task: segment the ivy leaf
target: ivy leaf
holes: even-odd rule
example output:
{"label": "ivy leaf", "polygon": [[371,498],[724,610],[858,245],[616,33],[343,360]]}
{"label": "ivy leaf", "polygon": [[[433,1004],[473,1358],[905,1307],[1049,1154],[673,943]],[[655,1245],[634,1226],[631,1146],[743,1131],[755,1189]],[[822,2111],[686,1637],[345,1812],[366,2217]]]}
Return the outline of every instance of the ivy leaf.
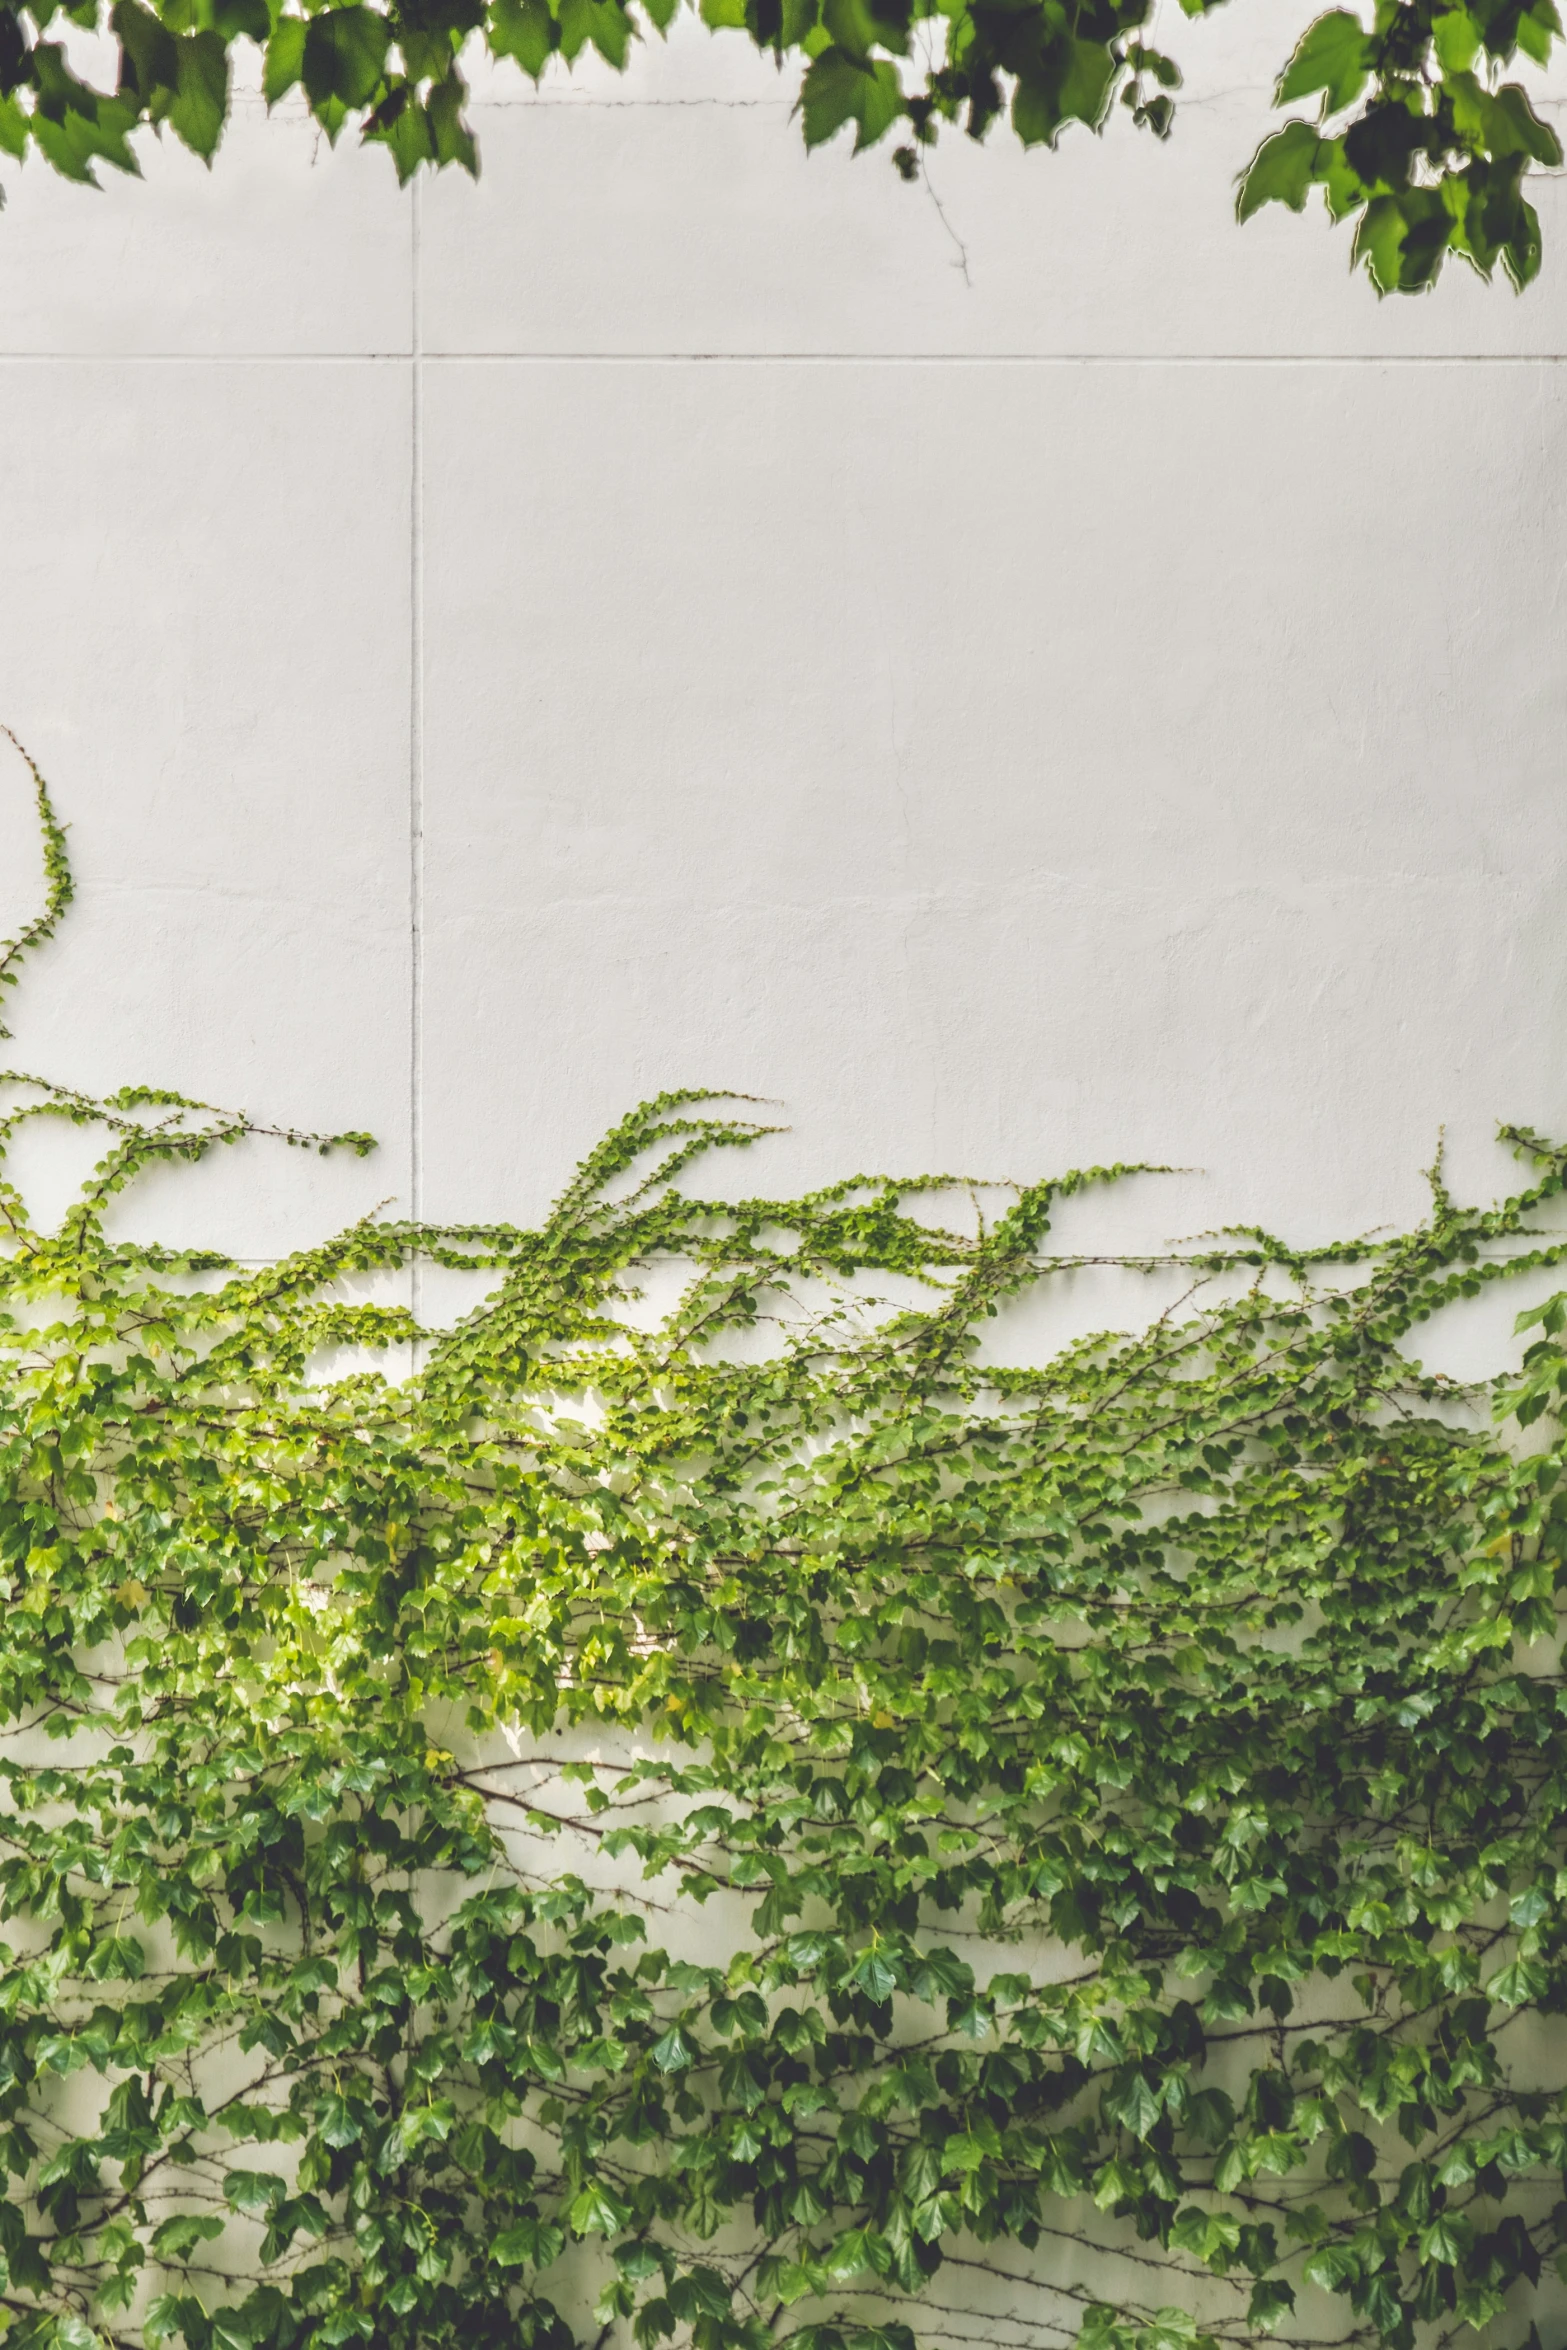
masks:
{"label": "ivy leaf", "polygon": [[234,2170],[227,2173],[224,2182],[225,2199],[233,2209],[248,2215],[269,2218],[286,2193],[285,2182],[279,2176],[244,2170]]}
{"label": "ivy leaf", "polygon": [[1463,2260],[1467,2238],[1459,2222],[1451,2215],[1445,2213],[1437,2216],[1419,2237],[1418,2252],[1422,2261],[1454,2265]]}
{"label": "ivy leaf", "polygon": [[810,62],[803,80],[799,104],[807,148],[826,142],[851,120],[856,126],[855,153],[879,140],[905,110],[897,69],[884,59],[867,65],[855,60],[839,48],[828,48]]}
{"label": "ivy leaf", "polygon": [[950,1950],[933,1949],[923,1953],[915,1969],[910,1988],[916,1998],[932,2004],[940,1996],[956,2001],[967,1998],[975,1988],[973,1970]]}
{"label": "ivy leaf", "polygon": [[666,2073],[677,2073],[690,2067],[697,2061],[699,2051],[679,2025],[672,2027],[654,2043],[650,2051],[653,2062]]}
{"label": "ivy leaf", "polygon": [[364,2132],[360,2110],[339,2092],[329,2092],[321,2101],[316,2118],[317,2131],[325,2144],[339,2150],[362,2142]]}
{"label": "ivy leaf", "polygon": [[1538,1924],[1551,1914],[1553,1905],[1551,1896],[1542,1885],[1534,1884],[1512,1898],[1509,1905],[1509,1921],[1518,1930],[1525,1930]]}
{"label": "ivy leaf", "polygon": [[854,1969],[852,1979],[872,2001],[880,2003],[890,1998],[899,1985],[898,1969],[883,1952],[873,1949],[866,1952]]}
{"label": "ivy leaf", "polygon": [[1119,2121],[1139,2139],[1146,2139],[1161,2117],[1163,2109],[1162,2103],[1139,2069],[1133,2068],[1121,2083],[1105,2094],[1104,2107],[1111,2118]]}
{"label": "ivy leaf", "polygon": [[1562,36],[1563,27],[1561,18],[1553,0],[1534,0],[1534,5],[1526,9],[1519,18],[1516,30],[1518,45],[1533,62],[1540,65],[1548,65],[1554,42]]}
{"label": "ivy leaf", "polygon": [[630,2217],[630,2208],[601,2183],[594,2180],[582,2188],[570,2204],[569,2225],[578,2237],[613,2234],[626,2225]]}
{"label": "ivy leaf", "polygon": [[561,26],[545,0],[494,0],[486,23],[486,39],[492,56],[513,58],[536,83],[561,42]]}
{"label": "ivy leaf", "polygon": [[1012,105],[1012,126],[1024,146],[1042,143],[1053,147],[1064,124],[1077,119],[1096,131],[1103,122],[1122,71],[1120,60],[1108,44],[1069,35],[1045,49],[1037,67],[1019,74]]}
{"label": "ivy leaf", "polygon": [[184,2263],[199,2244],[220,2238],[225,2230],[222,2219],[211,2215],[181,2214],[162,2222],[155,2231],[152,2240],[152,2255],[158,2261]]}
{"label": "ivy leaf", "polygon": [[102,2350],[101,2337],[75,2313],[66,2313],[55,2320],[48,2336],[52,2350]]}
{"label": "ivy leaf", "polygon": [[192,152],[209,162],[220,141],[227,120],[230,95],[229,50],[217,31],[197,31],[178,43],[176,88],[167,116],[170,126]]}
{"label": "ivy leaf", "polygon": [[300,81],[303,72],[307,25],[302,18],[283,15],[278,19],[266,48],[263,72],[263,94],[270,109]]}
{"label": "ivy leaf", "polygon": [[632,21],[618,0],[559,0],[559,43],[562,54],[569,62],[589,43],[617,70],[623,70],[633,35]]}
{"label": "ivy leaf", "polygon": [[491,2256],[498,2265],[510,2267],[528,2265],[545,2266],[559,2255],[565,2241],[564,2232],[529,2216],[514,2223],[496,2236],[491,2247]]}
{"label": "ivy leaf", "polygon": [[156,2345],[185,2333],[192,2322],[197,2320],[200,2305],[190,2303],[182,2296],[170,2294],[156,2296],[148,2306],[143,2323],[144,2338],[150,2344]]}
{"label": "ivy leaf", "polygon": [[1264,2333],[1273,2332],[1286,2316],[1293,2313],[1295,2306],[1294,2290],[1287,2280],[1275,2278],[1260,2278],[1253,2286],[1249,2302],[1247,2322],[1256,2330]]}
{"label": "ivy leaf", "polygon": [[1210,2086],[1189,2097],[1184,2116],[1184,2127],[1202,2143],[1215,2147],[1221,2145],[1229,2136],[1235,2125],[1235,2107],[1225,2091]]}
{"label": "ivy leaf", "polygon": [[1525,2006],[1542,1995],[1549,1986],[1549,1978],[1544,1969],[1533,1962],[1517,1958],[1499,1970],[1484,1986],[1485,1994],[1493,2003],[1516,2007]]}
{"label": "ivy leaf", "polygon": [[1273,103],[1282,106],[1319,91],[1324,92],[1324,112],[1332,115],[1351,105],[1364,87],[1374,49],[1357,17],[1345,10],[1332,10],[1316,20],[1302,37],[1277,86]]}
{"label": "ivy leaf", "polygon": [[385,18],[369,5],[330,7],[311,18],[305,32],[301,61],[301,77],[312,109],[320,116],[336,105],[346,109],[365,105],[380,83],[391,34]]}
{"label": "ivy leaf", "polygon": [[1445,73],[1467,72],[1472,65],[1481,43],[1481,28],[1465,7],[1445,9],[1433,18],[1432,35],[1438,61]]}
{"label": "ivy leaf", "polygon": [[1264,140],[1240,181],[1236,210],[1242,223],[1267,203],[1278,200],[1296,212],[1303,211],[1308,194],[1317,177],[1322,142],[1311,124],[1296,120]]}
{"label": "ivy leaf", "polygon": [[993,2129],[955,2133],[947,2139],[943,2151],[943,2160],[947,2169],[961,2173],[971,2173],[978,2170],[986,2160],[1000,2153],[999,2139]]}
{"label": "ivy leaf", "polygon": [[1303,2273],[1308,2283],[1330,2293],[1342,2293],[1361,2276],[1361,2260],[1353,2246],[1342,2243],[1329,2243],[1311,2252],[1304,2263]]}
{"label": "ivy leaf", "polygon": [[141,5],[139,0],[116,0],[109,22],[121,48],[120,78],[122,87],[132,89],[153,111],[162,110],[177,86],[179,70],[179,44],[152,10]]}

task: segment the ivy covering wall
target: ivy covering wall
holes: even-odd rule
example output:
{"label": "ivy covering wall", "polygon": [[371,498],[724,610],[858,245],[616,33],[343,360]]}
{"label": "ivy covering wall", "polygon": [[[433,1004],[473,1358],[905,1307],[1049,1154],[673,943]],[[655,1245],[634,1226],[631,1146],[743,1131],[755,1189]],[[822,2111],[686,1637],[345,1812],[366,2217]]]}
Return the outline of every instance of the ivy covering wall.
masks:
{"label": "ivy covering wall", "polygon": [[[0,1754],[0,2307],[14,2345],[184,2342],[190,2350],[567,2350],[567,2345],[823,2350],[1082,2340],[1088,2350],[1200,2350],[1245,2339],[1538,2343],[1567,2226],[1567,1819],[1557,1589],[1563,1554],[1563,1311],[1540,1309],[1524,1374],[1469,1392],[1414,1368],[1419,1323],[1447,1302],[1564,1252],[1534,1221],[1563,1186],[1567,1152],[1520,1131],[1518,1195],[1475,1211],[1433,1179],[1427,1220],[1397,1238],[1304,1252],[1250,1231],[1187,1252],[1178,1302],[1032,1368],[997,1364],[1000,1309],[1079,1263],[1051,1244],[1056,1206],[1114,1166],[1021,1190],[862,1175],[794,1200],[691,1198],[681,1173],[760,1130],[695,1094],[644,1104],[588,1158],[540,1229],[368,1223],[263,1271],[115,1238],[114,1201],[139,1174],[259,1131],[248,1120],[143,1088],[98,1100],[12,1073],[0,1149],[38,1118],[101,1128],[100,1166],[52,1233],[0,1182],[0,1707],[12,1731]],[[416,1262],[468,1271],[485,1303],[422,1341],[403,1306],[346,1302],[349,1276],[396,1277]],[[48,934],[71,896],[63,841],[40,781],[51,900],[2,967]],[[381,1350],[382,1367],[326,1374],[343,1346]]]}

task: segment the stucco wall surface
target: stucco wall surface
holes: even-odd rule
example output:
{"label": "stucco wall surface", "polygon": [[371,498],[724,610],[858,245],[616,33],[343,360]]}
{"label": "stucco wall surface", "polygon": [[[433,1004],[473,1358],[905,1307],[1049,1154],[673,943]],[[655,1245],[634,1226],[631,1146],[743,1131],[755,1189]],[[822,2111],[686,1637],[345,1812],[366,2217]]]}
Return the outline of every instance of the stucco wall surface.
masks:
{"label": "stucco wall surface", "polygon": [[[1083,1160],[1157,1158],[1190,1171],[1116,1197],[1114,1230],[1132,1243],[1243,1217],[1311,1237],[1412,1214],[1442,1124],[1458,1182],[1493,1185],[1497,1118],[1567,1129],[1561,917],[1567,202],[1547,183],[1545,279],[1521,301],[1453,269],[1430,300],[1377,302],[1320,216],[1232,221],[1233,181],[1265,124],[1268,85],[1306,12],[1235,4],[1173,33],[1190,79],[1174,142],[1069,134],[1058,156],[944,140],[927,191],[903,186],[881,156],[803,155],[787,80],[689,22],[620,81],[597,67],[545,86],[480,74],[483,175],[398,195],[388,165],[244,98],[214,173],[149,141],[145,180],[92,195],[12,169],[0,229],[0,711],[37,754],[71,823],[82,898],[16,1010],[18,1063],[89,1087],[147,1078],[298,1123],[371,1125],[383,1149],[363,1166],[223,1160],[181,1232],[263,1254],[387,1198],[431,1216],[533,1216],[610,1119],[655,1089],[702,1082],[780,1098],[794,1127],[753,1171],[770,1188],[871,1164],[1028,1176]],[[35,889],[19,772],[8,769],[0,900],[20,911]]]}
{"label": "stucco wall surface", "polygon": [[[1232,221],[1233,178],[1264,129],[1268,87],[1306,12],[1239,1],[1177,32],[1190,90],[1167,151],[1119,123],[1052,156],[945,140],[927,193],[872,158],[802,154],[786,81],[690,24],[616,80],[480,80],[483,177],[398,194],[384,156],[326,149],[303,120],[244,97],[215,172],[149,144],[145,182],[87,194],[13,171],[0,227],[0,716],[31,746],[71,824],[79,902],[14,1003],[14,1064],[92,1090],[153,1081],[295,1125],[373,1127],[379,1154],[329,1162],[247,1146],[126,1203],[128,1228],[260,1256],[318,1236],[383,1201],[432,1218],[535,1217],[601,1130],[641,1096],[696,1083],[778,1098],[793,1123],[749,1171],[774,1190],[869,1166],[1027,1177],[1085,1162],[1152,1158],[1181,1168],[1074,1207],[1071,1237],[1140,1246],[1237,1219],[1316,1238],[1412,1216],[1443,1124],[1457,1186],[1497,1184],[1499,1118],[1566,1132],[1562,582],[1567,563],[1567,199],[1545,185],[1546,276],[1523,301],[1452,272],[1430,300],[1377,303],[1320,217]],[[24,769],[0,756],[0,930],[38,898]],[[1055,2340],[1057,2311],[1001,2278],[958,2340]],[[57,1147],[22,1168],[45,1205],[72,1174]]]}

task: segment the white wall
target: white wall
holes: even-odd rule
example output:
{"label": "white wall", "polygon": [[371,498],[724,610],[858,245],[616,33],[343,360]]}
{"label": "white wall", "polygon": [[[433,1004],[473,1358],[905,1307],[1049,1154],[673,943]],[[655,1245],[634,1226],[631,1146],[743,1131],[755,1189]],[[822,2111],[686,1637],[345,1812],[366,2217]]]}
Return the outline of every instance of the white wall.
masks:
{"label": "white wall", "polygon": [[[1546,278],[1523,301],[1452,270],[1432,299],[1378,303],[1320,216],[1233,223],[1229,204],[1296,15],[1240,0],[1210,23],[1166,28],[1192,79],[1174,142],[1070,134],[1059,157],[943,140],[933,180],[951,227],[879,157],[805,156],[772,70],[690,25],[627,77],[486,84],[477,112],[486,175],[398,196],[388,164],[244,104],[214,173],[149,143],[146,181],[91,195],[12,169],[0,229],[0,712],[34,748],[72,821],[83,900],[17,1009],[17,1061],[96,1086],[144,1076],[295,1121],[373,1125],[384,1149],[367,1167],[213,1168],[199,1231],[253,1255],[390,1195],[437,1216],[533,1215],[608,1120],[655,1088],[704,1081],[783,1097],[796,1128],[747,1178],[779,1186],[869,1162],[1028,1175],[1077,1160],[1152,1156],[1202,1170],[1117,1204],[1128,1239],[1259,1217],[1306,1235],[1411,1214],[1443,1120],[1460,1180],[1492,1183],[1499,1116],[1567,1128],[1561,916],[1567,203],[1545,188]],[[0,899],[28,895],[17,846]]]}
{"label": "white wall", "polygon": [[[1566,1130],[1562,778],[1567,201],[1546,188],[1546,279],[1523,302],[1452,273],[1431,300],[1378,304],[1320,218],[1233,224],[1229,204],[1293,23],[1257,0],[1176,34],[1194,89],[1168,151],[1117,125],[1052,157],[944,141],[933,178],[951,228],[878,157],[804,156],[770,71],[689,26],[620,84],[495,85],[477,110],[486,175],[399,197],[384,156],[325,150],[304,122],[243,109],[211,180],[180,151],[149,151],[147,182],[88,197],[29,167],[0,220],[0,713],[35,750],[73,827],[81,902],[15,1006],[16,1064],[96,1089],[147,1078],[295,1123],[372,1125],[384,1146],[369,1165],[234,1153],[200,1172],[202,1206],[155,1193],[131,1219],[254,1255],[318,1234],[388,1195],[435,1217],[533,1216],[607,1121],[660,1087],[705,1081],[783,1097],[796,1126],[749,1174],[778,1187],[872,1163],[1026,1176],[1079,1161],[1152,1156],[1198,1171],[1109,1198],[1101,1225],[1130,1243],[1242,1217],[1309,1236],[1411,1215],[1443,1120],[1459,1181],[1494,1182],[1498,1117]],[[21,771],[0,764],[0,927],[36,893]]]}

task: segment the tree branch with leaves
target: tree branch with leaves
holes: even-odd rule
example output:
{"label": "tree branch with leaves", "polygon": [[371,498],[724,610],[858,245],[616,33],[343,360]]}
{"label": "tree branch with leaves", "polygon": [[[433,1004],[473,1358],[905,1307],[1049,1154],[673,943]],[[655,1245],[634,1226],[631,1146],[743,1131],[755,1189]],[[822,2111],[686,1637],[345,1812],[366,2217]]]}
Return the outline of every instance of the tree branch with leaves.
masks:
{"label": "tree branch with leaves", "polygon": [[[33,148],[65,178],[95,184],[97,165],[138,173],[133,134],[147,125],[168,130],[205,161],[216,154],[229,113],[235,44],[259,48],[268,105],[298,92],[331,141],[348,129],[387,148],[402,182],[426,165],[479,171],[462,60],[473,42],[537,80],[558,60],[569,66],[589,51],[623,71],[636,41],[667,32],[683,0],[356,0],[313,7],[275,0],[0,0],[0,151],[21,159]],[[1299,211],[1319,188],[1332,220],[1353,222],[1353,251],[1379,292],[1425,290],[1453,253],[1490,279],[1498,263],[1520,290],[1539,270],[1539,219],[1525,189],[1531,172],[1561,164],[1562,146],[1519,82],[1502,78],[1518,59],[1544,66],[1563,27],[1552,0],[1379,0],[1371,21],[1337,8],[1313,24],[1282,71],[1274,97],[1280,108],[1315,102],[1266,139],[1239,181],[1240,219],[1275,200]],[[1182,77],[1177,59],[1143,40],[1154,0],[698,0],[703,22],[800,71],[798,112],[808,148],[851,130],[856,153],[891,137],[896,168],[913,181],[944,125],[982,141],[1003,120],[1023,145],[1053,147],[1073,123],[1100,132],[1117,111],[1160,140],[1172,134]],[[98,87],[72,67],[70,27],[113,33],[120,56],[114,88]],[[1190,17],[1220,0],[1181,0]]]}

